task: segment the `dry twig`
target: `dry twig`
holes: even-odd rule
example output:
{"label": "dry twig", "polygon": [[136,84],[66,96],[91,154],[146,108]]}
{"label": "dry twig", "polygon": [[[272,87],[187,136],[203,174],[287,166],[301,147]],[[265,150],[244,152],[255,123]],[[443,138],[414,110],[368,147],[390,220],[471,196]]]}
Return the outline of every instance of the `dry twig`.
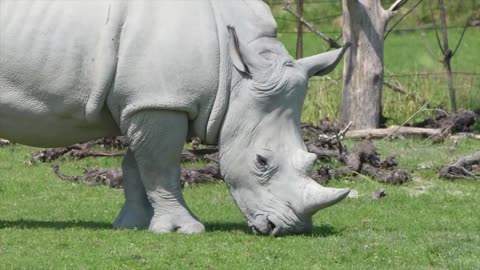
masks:
{"label": "dry twig", "polygon": [[310,30],[319,36],[323,40],[328,43],[331,48],[341,48],[342,46],[338,44],[335,40],[329,37],[325,34],[321,32],[317,29],[311,24],[302,17],[297,14],[297,13],[293,11],[287,1],[284,1],[284,9],[288,12],[293,15],[299,20]]}

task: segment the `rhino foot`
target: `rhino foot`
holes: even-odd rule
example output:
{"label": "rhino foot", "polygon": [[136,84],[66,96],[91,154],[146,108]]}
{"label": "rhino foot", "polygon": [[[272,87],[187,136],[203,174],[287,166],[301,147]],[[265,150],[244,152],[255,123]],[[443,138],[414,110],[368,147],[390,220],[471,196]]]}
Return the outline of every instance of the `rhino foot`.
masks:
{"label": "rhino foot", "polygon": [[150,205],[142,206],[136,206],[126,203],[123,207],[115,221],[113,225],[114,229],[143,229],[148,227],[152,219],[153,214],[153,210]]}
{"label": "rhino foot", "polygon": [[183,216],[179,215],[162,215],[160,216],[154,216],[151,221],[150,225],[149,230],[155,233],[168,233],[175,232],[185,234],[192,234],[201,233],[205,231],[204,225],[191,215],[187,215]]}

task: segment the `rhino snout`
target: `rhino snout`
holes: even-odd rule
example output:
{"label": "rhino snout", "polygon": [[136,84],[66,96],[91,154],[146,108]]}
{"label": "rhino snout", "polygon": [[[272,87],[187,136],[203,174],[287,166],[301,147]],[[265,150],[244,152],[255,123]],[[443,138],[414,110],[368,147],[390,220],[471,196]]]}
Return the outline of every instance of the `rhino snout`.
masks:
{"label": "rhino snout", "polygon": [[312,226],[312,219],[307,219],[306,221],[298,220],[293,224],[288,224],[284,222],[278,217],[272,214],[261,214],[256,216],[253,220],[249,220],[248,224],[254,234],[261,235],[279,236],[289,234],[307,233],[311,232]]}
{"label": "rhino snout", "polygon": [[254,219],[253,221],[248,221],[248,225],[252,230],[254,234],[267,235],[273,235],[273,233],[277,228],[277,227],[274,223],[269,220],[268,216],[264,215],[257,215]]}

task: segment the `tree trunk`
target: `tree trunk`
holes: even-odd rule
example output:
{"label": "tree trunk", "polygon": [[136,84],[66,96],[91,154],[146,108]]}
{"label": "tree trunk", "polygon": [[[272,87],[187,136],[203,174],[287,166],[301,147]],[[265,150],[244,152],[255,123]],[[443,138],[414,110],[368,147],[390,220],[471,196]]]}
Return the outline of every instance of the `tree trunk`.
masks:
{"label": "tree trunk", "polygon": [[384,10],[381,5],[380,0],[343,0],[343,18],[344,22],[343,35],[345,42],[349,42],[353,45],[345,54],[343,76],[343,94],[341,108],[341,120],[343,124],[353,122],[353,129],[361,129],[378,128],[380,124],[380,120],[382,113],[382,89],[384,69],[384,35],[386,26],[389,20],[394,16],[397,9],[407,1],[396,1],[389,10]]}

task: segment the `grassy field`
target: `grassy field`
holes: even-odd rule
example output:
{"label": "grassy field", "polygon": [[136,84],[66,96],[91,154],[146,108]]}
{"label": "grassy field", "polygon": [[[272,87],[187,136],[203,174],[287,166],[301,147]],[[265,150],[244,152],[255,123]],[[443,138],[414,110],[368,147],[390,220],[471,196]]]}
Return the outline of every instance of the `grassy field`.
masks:
{"label": "grassy field", "polygon": [[[396,154],[400,162],[400,166],[414,172],[413,181],[403,186],[385,186],[364,178],[340,179],[331,182],[329,186],[350,187],[358,192],[358,198],[348,198],[336,206],[320,211],[314,218],[314,231],[312,235],[292,236],[278,238],[254,236],[249,231],[241,214],[232,201],[223,183],[187,187],[184,193],[190,206],[206,225],[207,233],[191,236],[173,234],[167,235],[155,235],[145,231],[119,231],[111,229],[111,224],[123,202],[122,191],[99,186],[95,187],[63,181],[55,177],[50,168],[51,164],[29,164],[29,154],[36,149],[22,146],[0,147],[0,264],[2,269],[480,269],[480,221],[478,212],[480,183],[472,181],[447,181],[438,179],[435,171],[450,160],[480,148],[480,141],[463,140],[455,146],[448,142],[440,145],[431,145],[429,141],[403,140],[393,142],[377,142],[381,155]],[[70,174],[80,174],[84,166],[99,167],[119,167],[119,158],[90,158],[78,161],[60,160],[61,168]],[[380,188],[386,189],[387,197],[381,200],[371,200],[371,193]]]}

